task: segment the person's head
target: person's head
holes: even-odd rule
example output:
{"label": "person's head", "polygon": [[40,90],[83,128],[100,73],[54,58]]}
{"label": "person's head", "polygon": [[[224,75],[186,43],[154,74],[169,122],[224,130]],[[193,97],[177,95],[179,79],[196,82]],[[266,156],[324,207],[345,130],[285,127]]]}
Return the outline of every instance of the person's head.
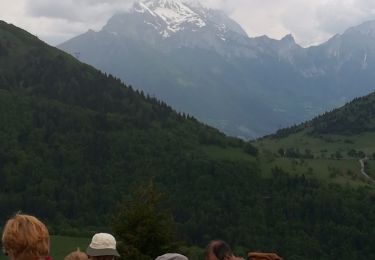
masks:
{"label": "person's head", "polygon": [[268,253],[254,252],[250,252],[249,251],[247,260],[282,260],[282,258],[276,254],[274,253]]}
{"label": "person's head", "polygon": [[159,256],[154,260],[187,260],[189,259],[185,256],[180,254],[174,253],[168,253],[164,254],[160,256]]}
{"label": "person's head", "polygon": [[114,256],[108,255],[106,256],[89,256],[89,259],[98,260],[112,260],[116,257]]}
{"label": "person's head", "polygon": [[116,248],[116,241],[114,237],[110,234],[106,233],[96,233],[92,238],[92,240],[86,251],[86,252],[90,259],[101,260],[111,260],[115,258],[120,256]]}
{"label": "person's head", "polygon": [[87,260],[89,259],[87,255],[83,252],[82,252],[79,250],[72,252],[65,257],[64,260]]}
{"label": "person's head", "polygon": [[25,260],[38,260],[45,257],[49,254],[49,235],[48,230],[44,224],[36,218],[32,216],[28,215],[21,214],[17,214],[8,220],[5,225],[2,236],[2,241],[4,253],[10,257],[10,259]]}
{"label": "person's head", "polygon": [[225,242],[221,240],[212,240],[207,246],[205,252],[205,260],[228,260],[233,258],[234,256],[232,251],[229,245]]}

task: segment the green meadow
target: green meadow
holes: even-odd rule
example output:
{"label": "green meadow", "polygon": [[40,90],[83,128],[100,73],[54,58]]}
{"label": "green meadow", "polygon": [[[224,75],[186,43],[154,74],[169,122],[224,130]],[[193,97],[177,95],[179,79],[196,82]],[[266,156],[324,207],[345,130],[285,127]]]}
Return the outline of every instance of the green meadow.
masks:
{"label": "green meadow", "polygon": [[[261,172],[266,175],[271,173],[271,169],[275,167],[279,167],[292,174],[302,174],[308,177],[315,177],[329,183],[333,183],[354,186],[364,186],[371,185],[372,182],[367,180],[361,173],[361,168],[359,159],[348,154],[353,149],[357,152],[362,151],[369,159],[367,165],[366,172],[370,177],[375,177],[375,163],[374,159],[375,149],[375,133],[364,133],[359,136],[355,135],[351,136],[335,135],[323,135],[316,137],[308,135],[304,130],[300,132],[281,139],[273,138],[266,138],[258,140],[254,144],[260,150]],[[298,150],[301,155],[311,154],[313,158],[294,158],[281,155],[281,151],[286,151],[290,149]]]}
{"label": "green meadow", "polygon": [[240,148],[226,147],[222,147],[211,145],[207,145],[202,147],[202,152],[206,155],[211,159],[221,160],[236,161],[243,161],[250,162],[252,163],[256,161],[256,158],[244,152],[244,150]]}

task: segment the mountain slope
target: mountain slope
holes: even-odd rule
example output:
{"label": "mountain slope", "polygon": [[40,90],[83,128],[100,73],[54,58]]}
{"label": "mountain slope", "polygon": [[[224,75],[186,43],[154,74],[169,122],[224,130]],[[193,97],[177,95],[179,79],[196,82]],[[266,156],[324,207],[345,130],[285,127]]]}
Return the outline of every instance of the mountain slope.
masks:
{"label": "mountain slope", "polygon": [[316,82],[316,90],[327,93],[332,93],[331,95],[347,102],[353,98],[369,94],[370,92],[374,91],[374,85],[371,83],[375,80],[372,71],[374,70],[375,54],[374,44],[375,26],[375,21],[369,21],[354,27],[350,28],[340,35],[336,35],[326,42],[318,46],[308,48],[303,52],[291,54],[291,61],[296,70],[306,77]]}
{"label": "mountain slope", "polygon": [[371,47],[374,40],[371,36],[374,30],[370,22],[351,29],[321,45],[308,48],[302,48],[296,44],[292,36],[288,35],[279,41],[265,37],[249,38],[242,28],[223,13],[177,0],[163,1],[138,1],[129,12],[113,16],[99,32],[90,31],[61,44],[60,48],[72,54],[79,53],[79,59],[107,72],[111,73],[170,104],[179,111],[184,111],[213,126],[217,127],[228,134],[248,138],[253,138],[272,133],[278,129],[310,119],[323,112],[342,105],[353,98],[367,94],[374,90],[373,65],[375,50]]}
{"label": "mountain slope", "polygon": [[[0,135],[1,148],[0,155],[1,195],[2,219],[20,209],[36,212],[56,225],[61,225],[68,220],[75,227],[101,224],[115,206],[118,201],[132,187],[151,178],[174,190],[178,182],[169,182],[186,174],[201,175],[209,167],[216,165],[227,164],[227,172],[233,172],[238,167],[207,154],[207,148],[212,147],[226,149],[242,156],[237,165],[250,175],[256,167],[255,158],[243,152],[245,145],[243,141],[226,137],[215,129],[202,125],[192,118],[175,112],[165,104],[133,90],[111,76],[107,76],[88,66],[78,62],[70,56],[41,42],[35,37],[13,26],[0,22],[0,44],[1,48],[0,65],[1,74],[0,81],[1,114]],[[85,213],[98,199],[102,201],[102,206],[96,207],[96,214]],[[183,172],[180,165],[187,166]],[[107,194],[99,198],[96,194]]]}

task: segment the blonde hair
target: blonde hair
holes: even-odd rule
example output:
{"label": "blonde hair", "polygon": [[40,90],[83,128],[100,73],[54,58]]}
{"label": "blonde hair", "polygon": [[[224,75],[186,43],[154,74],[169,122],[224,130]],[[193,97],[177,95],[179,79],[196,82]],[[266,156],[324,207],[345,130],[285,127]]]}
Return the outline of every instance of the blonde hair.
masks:
{"label": "blonde hair", "polygon": [[39,259],[48,255],[49,253],[49,235],[48,230],[44,224],[36,218],[30,215],[16,214],[14,217],[8,220],[4,228],[2,238],[2,243],[4,247],[5,252],[13,256],[18,260],[30,260]]}
{"label": "blonde hair", "polygon": [[87,260],[89,259],[87,255],[86,254],[82,252],[78,249],[77,251],[72,252],[65,257],[64,260]]}

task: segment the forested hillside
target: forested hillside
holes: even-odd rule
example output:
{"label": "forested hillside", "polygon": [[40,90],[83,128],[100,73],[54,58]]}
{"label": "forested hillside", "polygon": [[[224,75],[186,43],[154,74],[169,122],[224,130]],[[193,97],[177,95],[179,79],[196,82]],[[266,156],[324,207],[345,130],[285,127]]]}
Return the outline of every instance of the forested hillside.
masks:
{"label": "forested hillside", "polygon": [[279,130],[276,134],[271,136],[276,138],[283,137],[305,130],[309,135],[335,134],[339,135],[352,136],[375,131],[375,92],[363,97],[357,98],[342,107],[326,113],[309,121],[292,127]]}
{"label": "forested hillside", "polygon": [[136,187],[153,179],[158,189],[166,195],[162,206],[170,211],[177,226],[178,239],[185,241],[188,246],[196,245],[202,247],[210,240],[216,238],[225,239],[235,247],[246,250],[276,251],[286,259],[302,259],[375,258],[374,247],[375,195],[371,185],[364,185],[359,188],[325,183],[303,173],[291,174],[275,167],[263,175],[260,157],[252,145],[235,138],[230,138],[186,115],[177,113],[165,104],[142,93],[138,93],[111,76],[106,75],[41,42],[35,37],[11,25],[0,22],[0,222],[19,210],[38,215],[47,223],[52,233],[65,234],[86,234],[94,230],[106,230],[119,205]]}
{"label": "forested hillside", "polygon": [[[204,153],[204,148],[212,146],[237,148],[239,152],[250,145],[238,139],[228,138],[214,129],[201,124],[191,117],[175,112],[165,104],[136,92],[111,76],[107,76],[90,67],[75,61],[72,57],[46,45],[27,33],[15,27],[1,23],[1,103],[1,172],[4,179],[2,183],[4,199],[3,217],[18,209],[37,209],[44,215],[57,221],[81,219],[87,224],[97,225],[103,221],[118,200],[128,192],[129,187],[152,177],[162,180],[179,177],[180,169],[189,170],[183,163],[199,164],[207,162],[209,167],[214,165]],[[96,202],[97,215],[87,211]],[[246,167],[253,171],[255,163],[246,162]],[[197,170],[198,166],[190,166],[198,173],[207,169]],[[253,162],[252,156],[243,154]],[[96,194],[104,194],[97,198]]]}

